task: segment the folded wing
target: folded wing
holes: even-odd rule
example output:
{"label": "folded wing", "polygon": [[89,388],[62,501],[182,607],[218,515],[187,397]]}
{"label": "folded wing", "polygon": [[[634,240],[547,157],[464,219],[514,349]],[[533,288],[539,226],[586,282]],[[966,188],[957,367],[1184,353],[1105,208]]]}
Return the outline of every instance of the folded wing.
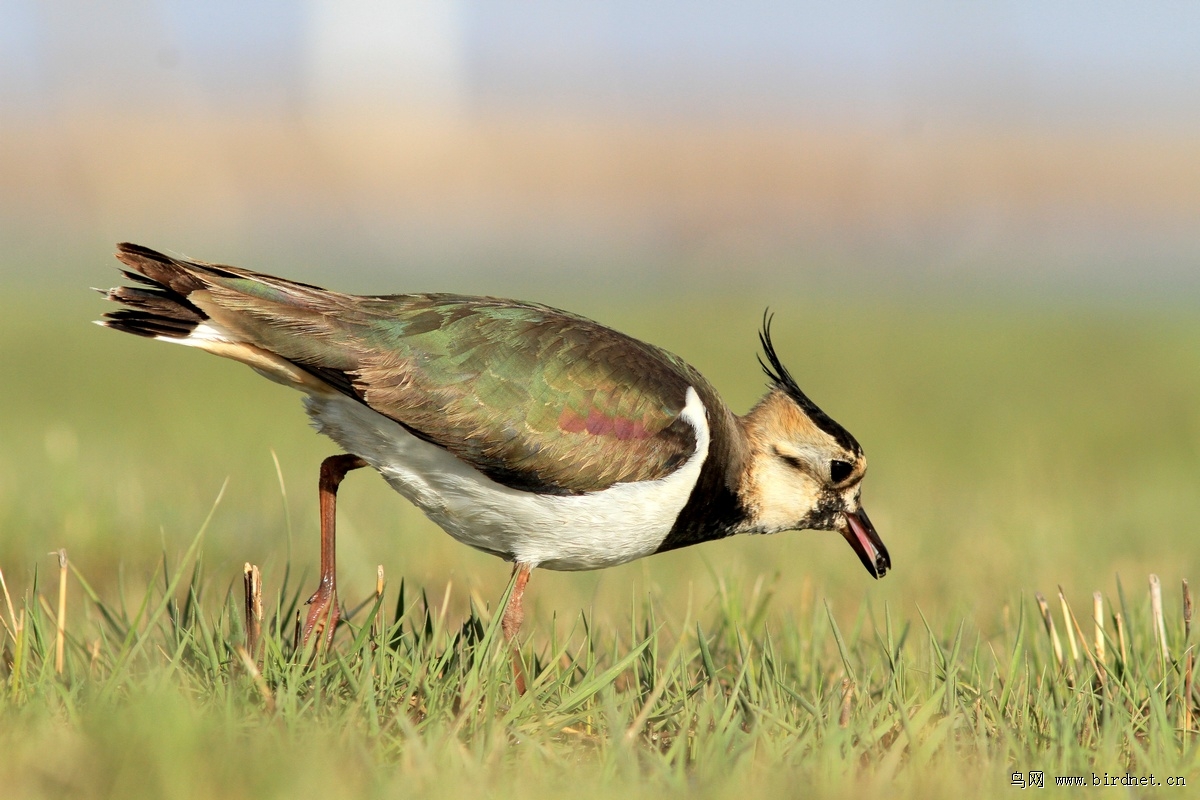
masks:
{"label": "folded wing", "polygon": [[[676,356],[584,318],[543,306],[488,298],[428,294],[365,297],[342,294],[241,269],[175,259],[135,245],[122,245],[118,258],[142,276],[132,275],[152,288],[113,290],[108,296],[131,306],[129,298],[142,298],[142,306],[108,315],[131,332],[171,337],[207,321],[233,339],[295,365],[330,386],[357,399],[426,440],[443,447],[498,482],[522,490],[555,494],[576,494],[602,490],[616,483],[661,479],[679,467],[694,452],[696,436],[681,416],[689,384],[709,397],[703,378]],[[139,315],[154,313],[154,332],[136,331]],[[180,323],[163,307],[178,305]]]}

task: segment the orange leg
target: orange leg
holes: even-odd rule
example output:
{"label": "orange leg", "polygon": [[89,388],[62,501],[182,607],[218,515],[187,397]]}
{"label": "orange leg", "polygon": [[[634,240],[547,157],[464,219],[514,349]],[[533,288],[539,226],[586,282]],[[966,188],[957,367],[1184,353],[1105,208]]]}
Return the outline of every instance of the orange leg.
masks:
{"label": "orange leg", "polygon": [[521,664],[519,652],[517,645],[514,641],[520,630],[524,617],[522,605],[523,594],[531,573],[531,567],[526,564],[514,564],[514,571],[516,578],[514,588],[504,611],[501,624],[506,640],[510,642],[514,677],[518,693],[523,695],[526,690],[526,684],[525,677],[521,669]]}
{"label": "orange leg", "polygon": [[306,603],[310,606],[301,634],[301,645],[305,646],[314,634],[323,635],[323,642],[327,647],[332,641],[333,633],[339,618],[336,590],[335,524],[337,490],[346,473],[354,469],[367,466],[367,462],[355,455],[344,454],[326,458],[321,464],[319,486],[320,526],[321,530],[320,581],[319,587]]}

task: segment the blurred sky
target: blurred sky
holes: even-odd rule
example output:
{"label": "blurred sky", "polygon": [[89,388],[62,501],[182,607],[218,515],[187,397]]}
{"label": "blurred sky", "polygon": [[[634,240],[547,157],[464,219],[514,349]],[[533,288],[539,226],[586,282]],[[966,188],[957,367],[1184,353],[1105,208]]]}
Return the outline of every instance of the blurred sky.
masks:
{"label": "blurred sky", "polygon": [[124,0],[103,3],[0,0],[0,270],[23,277],[88,275],[117,238],[293,274],[344,272],[353,289],[501,288],[509,282],[559,280],[618,289],[633,280],[838,287],[1008,287],[1019,292],[1196,292],[1200,271],[1200,3],[1050,0],[979,3],[849,0],[845,2],[525,2]]}

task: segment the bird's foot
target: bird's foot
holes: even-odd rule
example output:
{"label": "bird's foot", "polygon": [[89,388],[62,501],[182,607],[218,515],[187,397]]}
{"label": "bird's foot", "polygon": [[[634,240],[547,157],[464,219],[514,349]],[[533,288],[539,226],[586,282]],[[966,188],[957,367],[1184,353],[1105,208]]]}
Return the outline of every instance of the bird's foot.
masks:
{"label": "bird's foot", "polygon": [[305,649],[314,635],[318,637],[318,646],[328,647],[332,642],[333,633],[340,618],[340,613],[338,605],[336,591],[332,586],[322,583],[321,587],[312,595],[306,603],[309,607],[304,624],[301,628],[299,646]]}

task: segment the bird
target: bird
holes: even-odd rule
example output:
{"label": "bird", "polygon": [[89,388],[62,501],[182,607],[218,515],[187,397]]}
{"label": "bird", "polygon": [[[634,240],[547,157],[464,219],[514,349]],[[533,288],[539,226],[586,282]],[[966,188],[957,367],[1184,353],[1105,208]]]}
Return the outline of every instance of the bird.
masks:
{"label": "bird", "polygon": [[523,622],[523,597],[532,569],[594,570],[736,534],[766,534],[805,529],[840,532],[873,578],[881,578],[891,567],[890,554],[860,503],[867,460],[858,441],[805,395],[775,350],[767,312],[758,335],[768,392],[743,416],[733,413],[710,382],[680,357],[579,315],[536,303],[442,293],[354,296],[241,268],[175,257],[136,244],[121,243],[116,254],[131,285],[98,291],[123,307],[105,314],[98,324],[139,336],[190,346],[243,363],[271,380],[301,391],[311,424],[345,451],[322,461],[318,482],[321,536],[320,578],[301,630],[304,643],[315,635],[329,644],[339,617],[336,587],[335,518],[338,486],[350,470],[369,466],[455,540],[513,563],[512,588],[500,622],[507,641],[516,640]]}

